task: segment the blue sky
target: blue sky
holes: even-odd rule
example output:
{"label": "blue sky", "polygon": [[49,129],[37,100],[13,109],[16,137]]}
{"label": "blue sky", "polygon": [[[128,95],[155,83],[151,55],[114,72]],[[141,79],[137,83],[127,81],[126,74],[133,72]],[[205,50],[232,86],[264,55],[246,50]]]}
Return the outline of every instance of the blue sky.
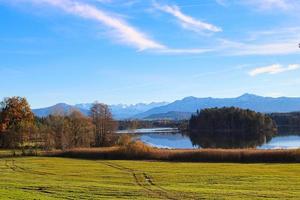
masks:
{"label": "blue sky", "polygon": [[206,97],[235,97],[247,92],[265,96],[299,96],[300,76],[300,13],[300,1],[295,0],[169,0],[22,0],[0,0],[0,71],[1,75],[0,98],[17,95],[26,97],[33,108],[48,106],[60,102],[72,104],[99,101],[110,104],[161,101],[173,101],[187,96]]}

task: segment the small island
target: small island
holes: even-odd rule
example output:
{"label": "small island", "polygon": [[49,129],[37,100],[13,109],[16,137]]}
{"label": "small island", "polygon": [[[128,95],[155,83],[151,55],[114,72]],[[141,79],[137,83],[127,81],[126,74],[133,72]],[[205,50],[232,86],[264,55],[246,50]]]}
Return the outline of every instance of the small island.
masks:
{"label": "small island", "polygon": [[254,148],[267,142],[277,133],[277,128],[275,123],[269,116],[246,109],[231,107],[225,107],[221,108],[210,108],[199,111],[190,118],[189,123],[189,135],[194,145],[204,148]]}

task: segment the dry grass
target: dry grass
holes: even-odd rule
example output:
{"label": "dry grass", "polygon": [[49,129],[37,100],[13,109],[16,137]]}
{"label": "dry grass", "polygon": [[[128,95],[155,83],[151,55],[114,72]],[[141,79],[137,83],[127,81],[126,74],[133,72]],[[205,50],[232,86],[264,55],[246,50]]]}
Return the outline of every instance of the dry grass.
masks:
{"label": "dry grass", "polygon": [[49,154],[48,155],[63,157],[94,159],[107,159],[130,160],[148,160],[171,161],[198,162],[226,162],[249,163],[300,163],[300,149],[296,150],[268,150],[246,149],[236,149],[230,150],[226,149],[195,149],[179,150],[159,149],[150,147],[141,142],[135,141],[137,142],[132,142],[126,146],[102,148],[82,149],[74,149],[66,151],[61,151]]}
{"label": "dry grass", "polygon": [[[163,149],[153,148],[139,141],[131,141],[126,138],[122,141],[122,145],[112,147],[94,148],[84,148],[72,149],[64,151],[59,150],[51,151],[39,151],[36,153],[40,156],[49,156],[64,157],[90,159],[103,159],[126,160],[147,160],[168,161],[201,162],[224,162],[247,163],[300,163],[300,149],[296,150],[269,150],[247,149],[188,149],[184,150],[180,149]],[[10,150],[0,150],[0,157],[9,157],[13,156]],[[29,152],[26,153],[27,156],[34,156],[37,155]],[[16,156],[25,156],[19,152],[17,152]]]}

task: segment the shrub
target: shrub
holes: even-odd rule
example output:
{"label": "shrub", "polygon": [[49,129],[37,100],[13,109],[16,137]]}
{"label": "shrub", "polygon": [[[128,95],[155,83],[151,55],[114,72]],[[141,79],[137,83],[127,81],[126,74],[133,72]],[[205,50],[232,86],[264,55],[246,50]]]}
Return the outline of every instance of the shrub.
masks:
{"label": "shrub", "polygon": [[117,143],[119,146],[128,146],[132,141],[132,137],[128,134],[124,134],[120,136]]}
{"label": "shrub", "polygon": [[144,159],[149,158],[150,154],[151,154],[151,150],[152,148],[144,143],[138,140],[134,141],[132,141],[126,146],[124,146],[122,150],[123,150],[127,157],[128,156],[130,158],[139,158]]}

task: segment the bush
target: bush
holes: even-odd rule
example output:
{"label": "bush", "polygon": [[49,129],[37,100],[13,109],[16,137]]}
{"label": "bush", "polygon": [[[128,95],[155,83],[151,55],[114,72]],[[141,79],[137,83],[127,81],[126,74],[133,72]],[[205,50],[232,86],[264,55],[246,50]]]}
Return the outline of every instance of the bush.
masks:
{"label": "bush", "polygon": [[142,142],[137,140],[138,141],[134,141],[130,142],[126,147],[125,145],[125,151],[127,155],[135,157],[137,156],[141,156],[143,157],[149,155],[150,151],[151,151],[151,147],[150,147]]}
{"label": "bush", "polygon": [[124,134],[120,136],[117,143],[119,146],[128,146],[132,141],[132,137],[128,134]]}

